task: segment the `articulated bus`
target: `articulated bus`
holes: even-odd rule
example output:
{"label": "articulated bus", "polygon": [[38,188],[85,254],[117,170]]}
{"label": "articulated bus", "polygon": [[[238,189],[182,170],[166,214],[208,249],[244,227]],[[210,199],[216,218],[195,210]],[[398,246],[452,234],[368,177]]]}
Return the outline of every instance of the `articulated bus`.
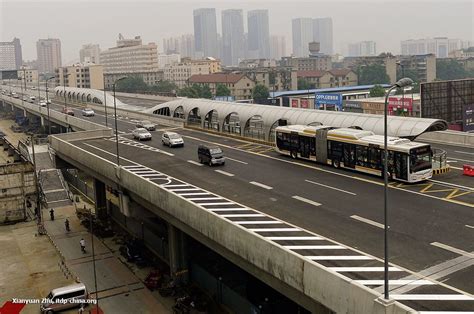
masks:
{"label": "articulated bus", "polygon": [[[384,146],[384,137],[370,131],[348,128],[335,128],[323,125],[317,126],[290,125],[276,127],[276,152],[285,155],[331,165],[336,168],[344,168],[383,177]],[[430,145],[396,137],[388,137],[388,174],[391,179],[412,183],[429,179],[432,175],[431,149]]]}

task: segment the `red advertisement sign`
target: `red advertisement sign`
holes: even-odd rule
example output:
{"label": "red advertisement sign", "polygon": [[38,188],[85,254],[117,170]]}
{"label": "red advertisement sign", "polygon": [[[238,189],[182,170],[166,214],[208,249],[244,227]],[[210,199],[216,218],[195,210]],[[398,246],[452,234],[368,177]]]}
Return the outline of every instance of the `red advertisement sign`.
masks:
{"label": "red advertisement sign", "polygon": [[307,99],[301,99],[300,102],[300,107],[303,108],[309,108],[309,100]]}
{"label": "red advertisement sign", "polygon": [[404,97],[406,98],[398,97],[389,97],[388,100],[388,111],[389,115],[411,115],[413,108],[413,102],[412,98],[410,98]]}
{"label": "red advertisement sign", "polygon": [[299,108],[298,107],[298,100],[296,99],[292,99],[291,102],[291,107]]}

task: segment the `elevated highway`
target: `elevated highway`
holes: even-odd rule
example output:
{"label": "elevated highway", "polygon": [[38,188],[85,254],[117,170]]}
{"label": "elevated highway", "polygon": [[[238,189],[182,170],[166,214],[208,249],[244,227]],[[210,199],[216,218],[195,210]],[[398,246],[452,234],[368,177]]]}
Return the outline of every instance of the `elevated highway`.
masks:
{"label": "elevated highway", "polygon": [[[313,300],[337,312],[390,312],[379,299],[383,274],[380,270],[383,253],[383,231],[380,227],[383,205],[381,181],[376,178],[284,158],[274,153],[270,147],[169,126],[161,126],[150,143],[137,143],[131,139],[129,131],[134,123],[124,119],[119,121],[120,136],[119,143],[122,167],[117,169],[113,164],[116,158],[114,138],[106,130],[87,135],[73,134],[53,139],[52,145],[58,156],[76,166],[87,170],[111,185],[118,185],[131,192],[133,198],[145,199],[158,215],[165,216],[195,237],[212,247],[209,239],[218,244],[215,249],[223,255],[226,247],[234,262],[244,264],[246,270],[260,274],[263,278],[308,307]],[[396,301],[391,306],[399,311],[408,311],[407,306],[420,311],[470,311],[474,309],[472,276],[473,278],[473,187],[470,181],[464,180],[455,184],[443,182],[441,177],[440,183],[432,181],[425,184],[407,186],[392,182],[390,192],[390,253],[392,265],[390,276],[392,296]],[[223,147],[229,160],[223,168],[213,168],[197,165],[196,148],[201,143],[215,143]],[[159,139],[162,131],[171,128],[184,135],[186,146],[182,149],[170,149],[162,146]],[[467,160],[472,162],[473,148],[451,148]],[[102,124],[104,116],[96,115],[92,120]]]}

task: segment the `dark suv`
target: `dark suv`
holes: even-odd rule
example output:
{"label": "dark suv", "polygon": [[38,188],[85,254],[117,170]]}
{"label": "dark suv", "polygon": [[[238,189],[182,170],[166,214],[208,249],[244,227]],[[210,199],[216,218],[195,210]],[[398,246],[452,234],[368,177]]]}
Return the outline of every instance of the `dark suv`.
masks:
{"label": "dark suv", "polygon": [[218,164],[220,165],[224,165],[225,163],[225,158],[223,152],[220,147],[216,146],[199,145],[198,150],[198,158],[200,163],[206,163],[210,166]]}

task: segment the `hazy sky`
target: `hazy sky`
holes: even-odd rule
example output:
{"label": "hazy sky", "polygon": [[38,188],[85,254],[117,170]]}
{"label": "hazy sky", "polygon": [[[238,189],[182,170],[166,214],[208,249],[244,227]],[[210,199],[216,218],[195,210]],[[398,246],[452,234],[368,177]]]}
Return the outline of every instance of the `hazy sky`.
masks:
{"label": "hazy sky", "polygon": [[268,9],[270,16],[270,34],[286,36],[287,53],[291,53],[292,48],[291,33],[291,19],[299,17],[332,17],[333,21],[334,43],[336,52],[344,53],[348,43],[365,40],[372,40],[377,42],[377,52],[389,51],[399,54],[400,40],[442,36],[474,41],[474,0],[455,0],[433,1],[429,0],[365,1],[348,0],[316,1],[279,1],[249,0],[241,2],[228,0],[212,1],[168,1],[156,0],[152,1],[72,0],[49,1],[33,0],[0,0],[0,41],[10,41],[14,37],[20,38],[23,49],[23,58],[27,60],[36,59],[36,41],[40,38],[59,38],[62,43],[63,62],[67,63],[78,59],[80,46],[87,43],[99,43],[102,50],[114,46],[120,32],[126,37],[140,35],[145,43],[156,42],[161,50],[164,38],[193,32],[193,9],[203,7],[214,7],[217,11],[218,32],[221,33],[221,10],[232,8],[244,9],[244,23],[246,29],[246,11],[254,9]]}

